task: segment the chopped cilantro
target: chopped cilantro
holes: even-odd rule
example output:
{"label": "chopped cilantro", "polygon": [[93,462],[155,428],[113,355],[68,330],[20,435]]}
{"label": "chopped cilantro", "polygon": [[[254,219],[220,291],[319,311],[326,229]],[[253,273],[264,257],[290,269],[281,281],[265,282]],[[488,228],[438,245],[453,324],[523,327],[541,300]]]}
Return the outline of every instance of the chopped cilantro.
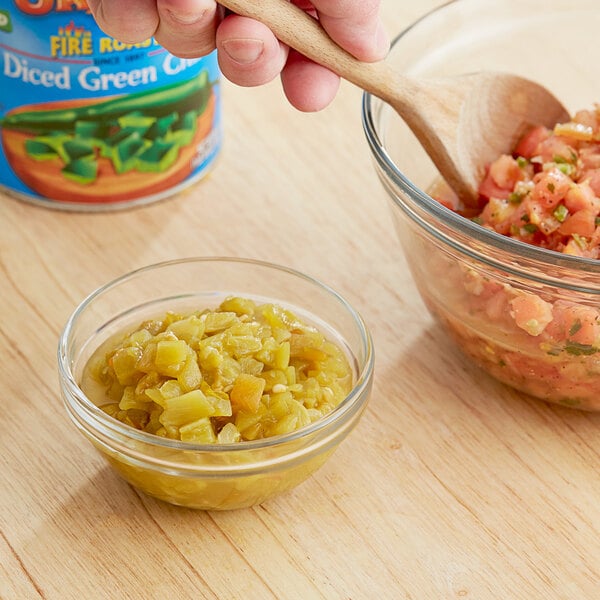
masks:
{"label": "chopped cilantro", "polygon": [[569,330],[569,335],[572,336],[576,334],[581,328],[582,327],[582,323],[580,319],[575,319]]}
{"label": "chopped cilantro", "polygon": [[569,147],[570,156],[571,160],[572,163],[576,163],[577,159],[577,154],[574,150],[573,148]]}
{"label": "chopped cilantro", "polygon": [[567,341],[565,345],[565,351],[570,354],[577,356],[590,355],[597,353],[600,349],[588,344],[582,344],[577,342],[571,341]]}
{"label": "chopped cilantro", "polygon": [[532,223],[528,223],[524,225],[522,229],[528,233],[532,234],[537,232],[538,230],[538,226]]}
{"label": "chopped cilantro", "polygon": [[552,193],[556,192],[555,191],[555,187],[554,183],[550,182],[547,185],[547,189]]}

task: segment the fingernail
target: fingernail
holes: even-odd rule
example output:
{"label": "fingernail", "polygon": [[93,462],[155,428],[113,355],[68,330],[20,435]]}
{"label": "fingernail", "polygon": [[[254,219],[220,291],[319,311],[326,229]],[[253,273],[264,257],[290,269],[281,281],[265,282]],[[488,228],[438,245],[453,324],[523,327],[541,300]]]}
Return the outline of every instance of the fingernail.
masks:
{"label": "fingernail", "polygon": [[232,60],[240,64],[250,64],[256,61],[260,56],[264,50],[264,44],[262,40],[247,38],[242,39],[233,39],[222,42],[221,47]]}
{"label": "fingernail", "polygon": [[197,12],[184,13],[169,11],[170,16],[172,20],[183,25],[190,25],[202,21],[205,17],[207,11],[203,11],[199,13]]}

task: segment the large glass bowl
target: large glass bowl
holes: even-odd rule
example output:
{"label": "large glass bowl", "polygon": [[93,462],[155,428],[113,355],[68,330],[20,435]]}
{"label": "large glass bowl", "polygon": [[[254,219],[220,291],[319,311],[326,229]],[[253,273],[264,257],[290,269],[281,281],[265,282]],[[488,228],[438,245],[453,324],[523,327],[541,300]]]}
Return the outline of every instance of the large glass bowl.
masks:
{"label": "large glass bowl", "polygon": [[[371,337],[361,317],[342,297],[323,283],[290,269],[252,260],[219,258],[193,258],[157,264],[130,273],[97,290],[81,303],[69,319],[59,340],[58,361],[61,391],[68,414],[78,428],[124,479],[147,494],[171,503],[199,509],[233,509],[257,504],[297,485],[319,468],[356,425],[367,404],[372,384],[374,357]],[[312,324],[344,349],[353,368],[354,384],[350,393],[334,410],[313,423],[291,433],[252,441],[202,445],[165,438],[137,430],[108,415],[91,401],[81,388],[82,373],[89,358],[102,343],[116,334],[169,311],[181,312],[215,307],[229,295],[243,296],[262,302],[271,301],[290,309],[304,321]]]}
{"label": "large glass bowl", "polygon": [[[586,410],[600,410],[600,262],[556,253],[519,242],[487,230],[439,204],[428,194],[440,176],[406,125],[388,105],[366,93],[363,102],[363,125],[377,172],[388,195],[398,234],[417,288],[430,311],[468,357],[500,381],[540,399]],[[414,77],[445,76],[482,70],[502,70],[519,74],[543,84],[564,102],[569,111],[593,107],[600,99],[600,88],[597,83],[600,47],[595,40],[600,23],[600,4],[595,0],[454,0],[426,15],[395,38],[389,59],[397,70]],[[543,332],[526,331],[514,316],[518,302],[542,302],[550,306],[553,319]],[[599,333],[595,340],[583,339],[579,327],[560,325],[565,313],[578,314]]]}

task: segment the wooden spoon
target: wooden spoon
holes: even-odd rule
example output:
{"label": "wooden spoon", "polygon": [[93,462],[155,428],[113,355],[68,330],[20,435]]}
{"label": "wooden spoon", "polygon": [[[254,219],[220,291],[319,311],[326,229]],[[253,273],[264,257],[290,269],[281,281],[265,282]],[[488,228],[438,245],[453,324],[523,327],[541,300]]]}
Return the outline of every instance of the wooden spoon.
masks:
{"label": "wooden spoon", "polygon": [[477,190],[487,165],[501,154],[511,152],[518,140],[531,125],[543,125],[550,127],[568,119],[568,113],[559,101],[545,88],[533,82],[511,74],[496,72],[482,72],[441,79],[412,79],[400,74],[384,61],[369,63],[359,61],[335,43],[315,19],[287,0],[219,0],[220,4],[240,15],[250,17],[267,25],[281,41],[391,105],[409,126],[444,178],[467,205],[476,205],[478,198]]}

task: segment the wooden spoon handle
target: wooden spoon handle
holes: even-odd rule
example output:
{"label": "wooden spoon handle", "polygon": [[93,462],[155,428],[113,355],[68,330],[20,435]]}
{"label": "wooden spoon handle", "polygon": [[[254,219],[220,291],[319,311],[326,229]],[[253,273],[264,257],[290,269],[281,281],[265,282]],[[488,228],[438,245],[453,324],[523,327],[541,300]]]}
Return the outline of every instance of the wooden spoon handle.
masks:
{"label": "wooden spoon handle", "polygon": [[399,76],[383,61],[371,63],[361,62],[332,40],[317,20],[287,0],[219,0],[220,4],[240,15],[252,18],[261,22],[269,27],[279,40],[316,62],[328,68],[342,77],[387,102],[391,101],[397,107],[404,97],[408,99],[415,90],[413,83]]}

